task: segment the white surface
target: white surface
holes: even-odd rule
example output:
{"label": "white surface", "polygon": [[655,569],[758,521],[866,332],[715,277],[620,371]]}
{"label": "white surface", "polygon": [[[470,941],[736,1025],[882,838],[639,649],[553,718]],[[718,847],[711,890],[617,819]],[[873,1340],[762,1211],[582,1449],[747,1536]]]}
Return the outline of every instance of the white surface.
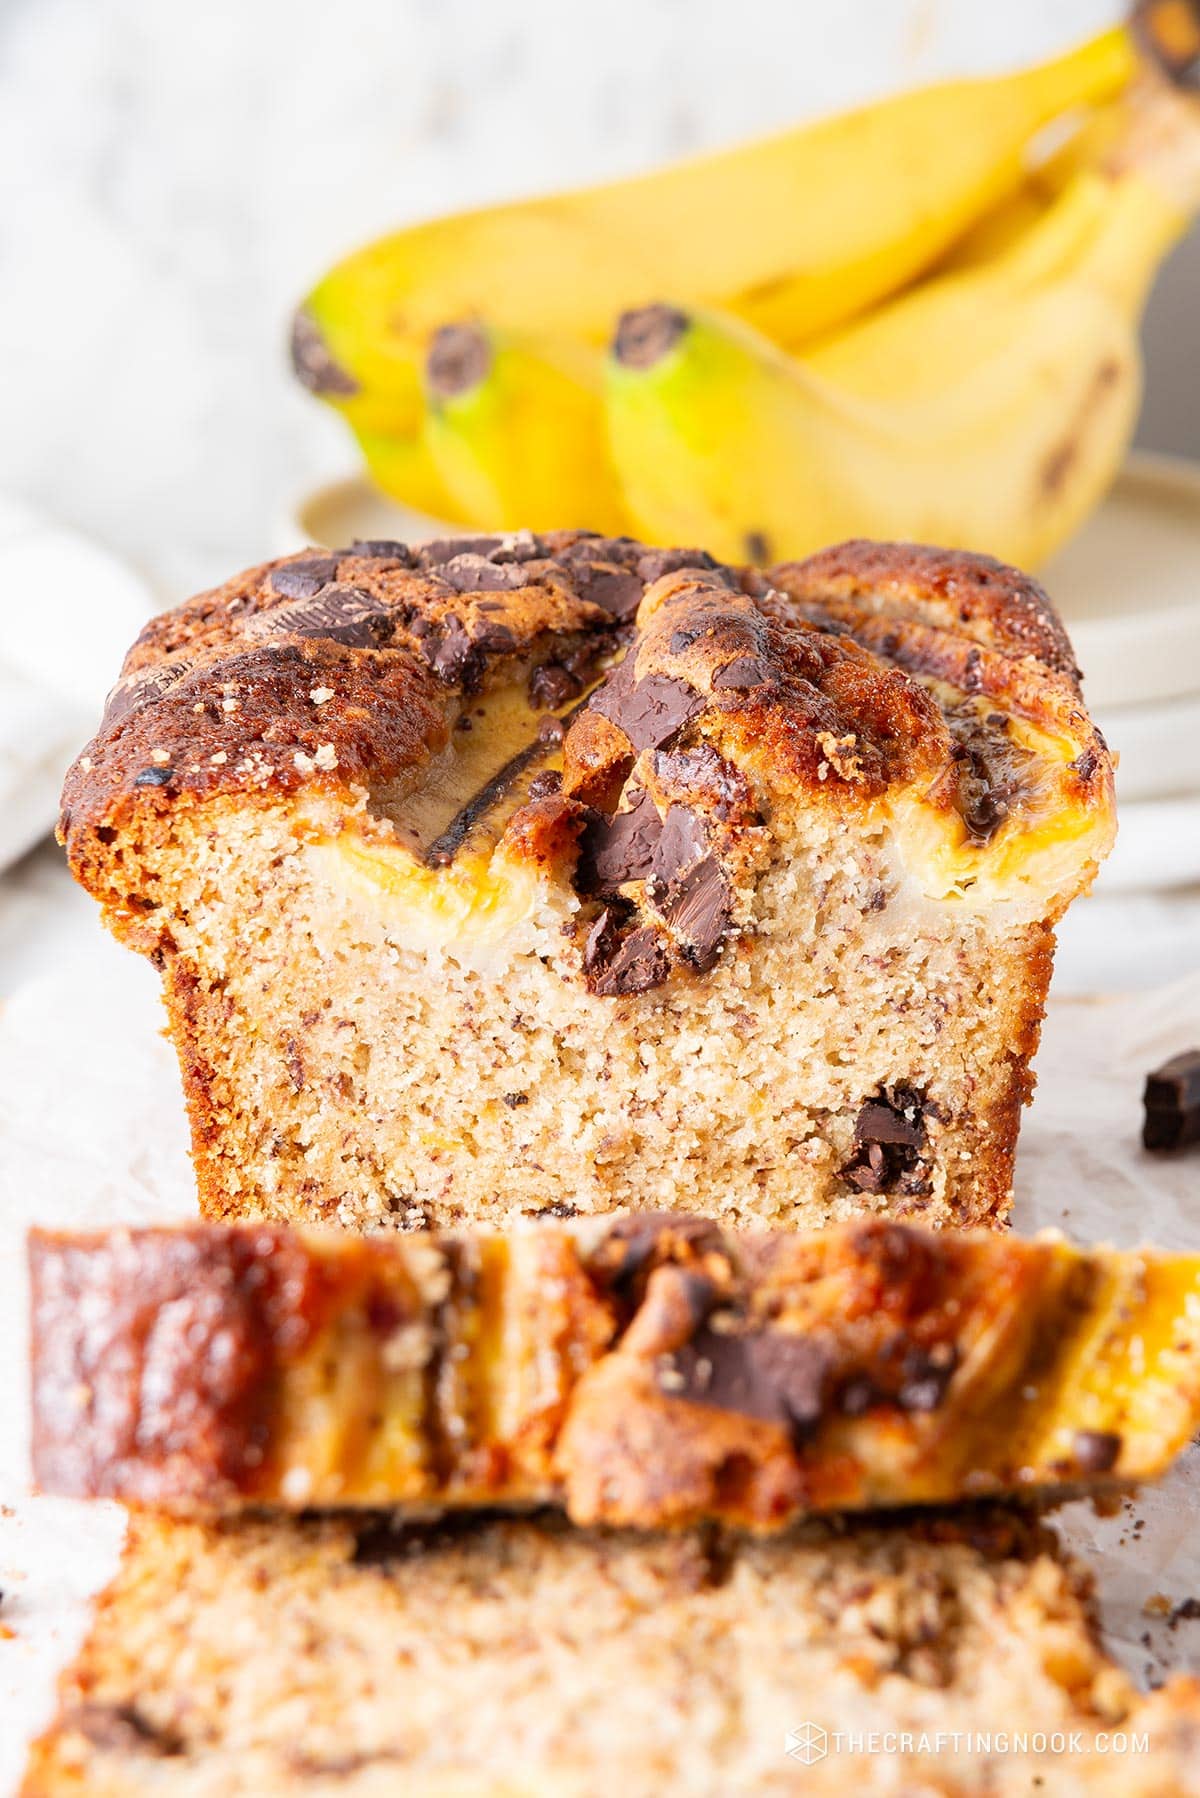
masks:
{"label": "white surface", "polygon": [[[0,1585],[6,1594],[2,1617],[14,1634],[0,1641],[0,1791],[9,1791],[19,1774],[27,1738],[48,1719],[55,1672],[74,1651],[85,1626],[88,1597],[114,1570],[123,1519],[117,1507],[31,1499],[27,1493],[23,1233],[26,1223],[89,1226],[187,1216],[192,1205],[182,1109],[173,1057],[161,1035],[155,975],[104,936],[89,904],[75,906],[57,865],[43,854],[0,888],[0,949],[20,939],[50,952],[24,956],[24,982],[0,1010],[0,1356],[10,1375],[0,1386]],[[1102,1003],[1056,998],[1048,1019],[1039,1061],[1039,1094],[1024,1129],[1019,1166],[1017,1220],[1024,1230],[1059,1224],[1074,1236],[1133,1244],[1150,1236],[1167,1246],[1194,1246],[1197,1160],[1147,1158],[1137,1146],[1141,1082],[1147,1068],[1195,1038],[1200,1017],[1200,972],[1169,990]],[[1200,1666],[1200,1626],[1185,1623],[1173,1634],[1147,1621],[1141,1606],[1156,1591],[1175,1601],[1200,1590],[1200,1544],[1193,1527],[1200,1472],[1191,1464],[1107,1523],[1080,1505],[1063,1514],[1064,1531],[1098,1568],[1109,1643],[1138,1676],[1149,1662],[1142,1635],[1154,1630],[1152,1668]],[[1140,1537],[1128,1537],[1134,1515],[1145,1520]],[[13,969],[0,957],[0,980]]]}

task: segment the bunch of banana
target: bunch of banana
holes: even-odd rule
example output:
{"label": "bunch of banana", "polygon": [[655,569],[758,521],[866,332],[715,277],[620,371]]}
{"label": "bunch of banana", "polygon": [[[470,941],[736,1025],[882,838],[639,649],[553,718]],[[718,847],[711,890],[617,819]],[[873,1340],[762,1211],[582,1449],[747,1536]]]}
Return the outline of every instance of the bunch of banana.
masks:
{"label": "bunch of banana", "polygon": [[[1100,495],[1129,438],[1139,396],[1136,319],[1155,268],[1200,198],[1200,180],[1179,142],[1195,146],[1200,126],[1172,115],[1164,146],[1155,136],[1176,99],[1157,75],[1152,104],[1136,97],[1148,80],[1133,28],[1118,27],[1048,64],[998,79],[943,84],[630,182],[433,222],[384,239],[342,262],[308,297],[296,320],[292,352],[300,378],[347,416],[378,485],[420,511],[493,529],[572,522],[664,540],[702,541],[716,553],[790,555],[850,534],[923,536],[1035,562],[1063,539]],[[1051,122],[1078,127],[1040,168],[1030,167],[1030,146]],[[624,308],[608,358],[602,348]]]}

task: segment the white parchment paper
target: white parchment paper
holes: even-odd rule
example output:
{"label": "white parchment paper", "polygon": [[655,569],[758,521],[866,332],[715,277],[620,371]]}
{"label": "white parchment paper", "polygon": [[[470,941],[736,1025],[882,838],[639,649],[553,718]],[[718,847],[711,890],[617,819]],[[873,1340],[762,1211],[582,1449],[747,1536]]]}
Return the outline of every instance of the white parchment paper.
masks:
{"label": "white parchment paper", "polygon": [[[0,1012],[0,1585],[5,1593],[0,1620],[13,1634],[0,1639],[0,1792],[15,1787],[28,1740],[51,1713],[54,1675],[75,1649],[86,1624],[88,1598],[114,1570],[124,1528],[119,1508],[31,1498],[28,1492],[23,1238],[26,1225],[93,1226],[184,1218],[194,1209],[174,1055],[162,1038],[156,976],[97,931],[70,964],[28,981]],[[1053,1225],[1080,1239],[1200,1247],[1200,1155],[1150,1158],[1139,1148],[1140,1098],[1145,1071],[1181,1048],[1200,1044],[1200,975],[1148,994],[1104,1001],[1052,1000],[1038,1064],[1039,1093],[1023,1127],[1015,1224],[1025,1232]],[[1194,1449],[1163,1485],[1126,1503],[1117,1517],[1102,1519],[1081,1503],[1059,1512],[1059,1529],[1097,1572],[1109,1647],[1145,1682],[1175,1667],[1200,1667],[1200,1624],[1155,1614],[1200,1590],[1200,1450]]]}

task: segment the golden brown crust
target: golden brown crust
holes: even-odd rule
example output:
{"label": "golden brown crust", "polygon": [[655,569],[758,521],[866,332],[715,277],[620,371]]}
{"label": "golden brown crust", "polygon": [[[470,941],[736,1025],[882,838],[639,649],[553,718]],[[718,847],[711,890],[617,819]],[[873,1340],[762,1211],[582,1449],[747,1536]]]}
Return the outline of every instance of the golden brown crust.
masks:
{"label": "golden brown crust", "polygon": [[[1078,1252],[1061,1243],[865,1222],[810,1234],[728,1233],[700,1217],[629,1216],[606,1225],[531,1228],[509,1237],[307,1238],[279,1228],[210,1228],[33,1237],[34,1467],[45,1490],[176,1508],[398,1504],[467,1507],[561,1503],[577,1522],[657,1527],[710,1519],[771,1531],[804,1514],[1133,1481],[1163,1469],[1200,1420],[1200,1341],[1192,1315],[1200,1289],[1200,1260]],[[1127,1406],[1134,1338],[1171,1344]],[[1104,1340],[1103,1353],[1079,1365],[1080,1344]]]}

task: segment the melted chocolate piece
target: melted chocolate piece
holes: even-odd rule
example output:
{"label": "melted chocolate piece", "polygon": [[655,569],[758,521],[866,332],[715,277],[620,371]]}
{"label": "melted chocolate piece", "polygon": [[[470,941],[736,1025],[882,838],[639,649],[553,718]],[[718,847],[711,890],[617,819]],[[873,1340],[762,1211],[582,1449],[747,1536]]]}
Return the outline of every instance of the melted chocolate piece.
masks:
{"label": "melted chocolate piece", "polygon": [[649,877],[663,831],[662,821],[650,796],[643,790],[636,803],[629,810],[608,816],[598,815],[589,820],[582,836],[575,881],[578,890],[588,894],[611,893],[625,883]]}
{"label": "melted chocolate piece", "polygon": [[925,1143],[925,1116],[928,1108],[923,1095],[906,1086],[897,1086],[864,1103],[855,1126],[856,1154],[840,1170],[841,1177],[860,1191],[878,1194],[897,1189],[910,1193],[928,1190],[920,1170],[920,1153]]}
{"label": "melted chocolate piece", "polygon": [[1200,1143],[1200,1049],[1193,1049],[1175,1056],[1147,1077],[1144,1092],[1143,1146],[1150,1151],[1170,1150]]}
{"label": "melted chocolate piece", "polygon": [[708,972],[715,964],[731,923],[731,898],[727,876],[714,856],[706,856],[677,883],[660,908],[671,929],[685,943],[685,957],[696,972]]}
{"label": "melted chocolate piece", "polygon": [[1106,1473],[1115,1466],[1122,1448],[1122,1438],[1118,1433],[1092,1430],[1077,1430],[1072,1438],[1072,1457],[1077,1466],[1086,1473]]}
{"label": "melted chocolate piece", "polygon": [[637,572],[641,580],[649,585],[666,575],[685,569],[694,569],[711,574],[719,574],[727,580],[728,571],[707,552],[700,549],[679,548],[675,549],[656,549],[643,554],[637,562]]}
{"label": "melted chocolate piece", "polygon": [[778,684],[778,674],[764,658],[753,654],[745,654],[734,658],[714,675],[711,683],[714,690],[727,689],[744,690],[767,684]]}
{"label": "melted chocolate piece", "polygon": [[820,1421],[827,1403],[828,1352],[812,1337],[773,1331],[727,1334],[702,1326],[691,1341],[659,1362],[658,1387],[666,1394],[786,1427],[796,1439],[804,1439]]}
{"label": "melted chocolate piece", "polygon": [[291,634],[307,638],[327,639],[356,647],[378,647],[390,637],[394,618],[388,607],[363,590],[352,586],[326,585],[317,594],[258,614],[248,622],[247,633],[262,637]]}
{"label": "melted chocolate piece", "polygon": [[396,540],[363,540],[355,539],[349,547],[334,554],[396,563],[407,569],[416,567],[416,558],[410,545]]}
{"label": "melted chocolate piece", "polygon": [[903,1379],[895,1400],[903,1410],[910,1412],[931,1412],[941,1405],[958,1365],[958,1351],[954,1344],[945,1342],[927,1351],[920,1348],[911,1348],[904,1359]]}
{"label": "melted chocolate piece", "polygon": [[531,703],[554,711],[581,692],[583,684],[579,677],[557,662],[548,662],[539,665],[532,670],[529,677],[528,690]]}
{"label": "melted chocolate piece", "polygon": [[580,596],[584,600],[598,606],[619,622],[626,623],[633,620],[643,596],[643,584],[637,575],[627,571],[591,566],[586,562],[575,569],[575,583]]}
{"label": "melted chocolate piece", "polygon": [[585,959],[590,990],[599,996],[612,997],[632,995],[647,991],[664,983],[670,973],[671,963],[667,949],[657,931],[644,925],[618,940],[610,955],[606,952],[609,939],[604,933],[597,937],[595,926],[589,935]]}
{"label": "melted chocolate piece", "polygon": [[419,565],[426,570],[434,570],[462,555],[470,555],[487,558],[503,546],[504,538],[493,535],[480,535],[448,539],[434,540],[419,547],[416,552]]}
{"label": "melted chocolate piece", "polygon": [[437,570],[438,578],[445,581],[460,592],[503,591],[515,589],[527,584],[521,563],[499,563],[481,554],[465,552],[450,559]]}
{"label": "melted chocolate piece", "polygon": [[161,697],[187,675],[197,665],[193,658],[179,658],[141,670],[119,681],[107,698],[102,720],[102,727],[114,722],[134,707]]}
{"label": "melted chocolate piece", "polygon": [[337,557],[310,557],[272,569],[268,583],[274,592],[286,598],[299,599],[311,597],[336,580],[338,565]]}
{"label": "melted chocolate piece", "polygon": [[651,675],[638,681],[631,653],[606,680],[592,697],[591,704],[623,732],[637,751],[661,747],[669,742],[687,722],[703,708],[704,696],[684,680],[665,675]]}

